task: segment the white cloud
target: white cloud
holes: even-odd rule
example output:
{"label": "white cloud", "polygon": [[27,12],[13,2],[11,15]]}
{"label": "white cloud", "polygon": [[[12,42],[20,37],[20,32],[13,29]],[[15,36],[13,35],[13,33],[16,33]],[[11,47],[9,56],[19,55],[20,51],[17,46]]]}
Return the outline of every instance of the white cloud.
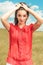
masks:
{"label": "white cloud", "polygon": [[33,9],[39,9],[39,6],[37,5],[32,5],[34,6],[31,6],[31,9],[35,10]]}
{"label": "white cloud", "polygon": [[43,10],[38,10],[36,11],[42,18],[43,16]]}
{"label": "white cloud", "polygon": [[31,9],[35,10],[42,18],[43,16],[43,10],[40,10],[39,7],[40,6],[34,5],[30,7],[32,8]]}
{"label": "white cloud", "polygon": [[3,14],[7,12],[8,11],[13,10],[11,9],[15,9],[15,4],[13,2],[9,1],[4,1],[6,2],[0,3],[0,12],[4,13]]}
{"label": "white cloud", "polygon": [[14,7],[14,4],[11,2],[5,1],[7,2],[0,3],[0,11],[5,12],[9,10],[13,7]]}

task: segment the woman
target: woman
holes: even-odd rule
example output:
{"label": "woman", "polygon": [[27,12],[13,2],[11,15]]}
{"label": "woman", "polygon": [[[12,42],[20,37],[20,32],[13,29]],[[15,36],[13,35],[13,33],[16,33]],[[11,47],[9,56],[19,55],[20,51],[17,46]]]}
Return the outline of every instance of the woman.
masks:
{"label": "woman", "polygon": [[[1,19],[2,23],[8,31],[9,33],[10,40],[9,38],[10,42],[9,49],[7,60],[7,64],[5,65],[32,65],[33,64],[32,61],[32,33],[41,26],[41,25],[43,21],[43,20],[37,13],[32,10],[24,3],[20,3],[16,5],[16,8],[10,11],[4,15],[3,15]],[[26,22],[28,18],[29,14],[29,13],[34,16],[37,20],[38,21],[34,24],[26,25]],[[14,13],[15,11],[15,22],[14,20],[15,24],[15,25],[11,23],[8,23],[7,20],[12,13]]]}

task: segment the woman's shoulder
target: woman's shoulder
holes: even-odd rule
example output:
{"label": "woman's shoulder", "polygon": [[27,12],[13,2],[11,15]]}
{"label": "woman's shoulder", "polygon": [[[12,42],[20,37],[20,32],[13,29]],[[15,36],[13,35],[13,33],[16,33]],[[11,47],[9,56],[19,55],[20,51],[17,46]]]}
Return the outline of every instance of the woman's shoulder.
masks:
{"label": "woman's shoulder", "polygon": [[27,27],[31,27],[35,24],[32,23],[30,24],[28,24]]}
{"label": "woman's shoulder", "polygon": [[13,23],[9,23],[10,25],[15,26],[15,24]]}
{"label": "woman's shoulder", "polygon": [[31,23],[27,25],[27,30],[33,30],[33,28],[34,24],[32,23]]}
{"label": "woman's shoulder", "polygon": [[15,31],[16,29],[16,25],[13,23],[9,23],[10,25],[10,30],[8,31],[12,32],[10,31]]}
{"label": "woman's shoulder", "polygon": [[9,23],[10,25],[10,27],[15,27],[17,26],[13,23]]}
{"label": "woman's shoulder", "polygon": [[15,29],[16,25],[13,23],[9,23],[10,25],[10,29]]}

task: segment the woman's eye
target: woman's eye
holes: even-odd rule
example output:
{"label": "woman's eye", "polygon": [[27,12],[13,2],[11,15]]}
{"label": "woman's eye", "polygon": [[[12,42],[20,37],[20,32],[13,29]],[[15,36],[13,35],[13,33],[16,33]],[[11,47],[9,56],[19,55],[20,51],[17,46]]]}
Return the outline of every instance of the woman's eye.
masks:
{"label": "woman's eye", "polygon": [[20,17],[22,15],[17,15]]}
{"label": "woman's eye", "polygon": [[26,17],[26,15],[25,15],[18,15],[18,17],[23,17],[21,16]]}
{"label": "woman's eye", "polygon": [[26,15],[23,16],[26,17]]}

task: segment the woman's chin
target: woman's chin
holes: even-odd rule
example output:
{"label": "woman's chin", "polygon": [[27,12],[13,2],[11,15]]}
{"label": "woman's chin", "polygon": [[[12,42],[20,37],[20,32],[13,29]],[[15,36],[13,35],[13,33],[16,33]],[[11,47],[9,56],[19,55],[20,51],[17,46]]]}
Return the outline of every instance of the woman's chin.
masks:
{"label": "woman's chin", "polygon": [[25,24],[25,22],[24,21],[20,21],[20,24]]}

